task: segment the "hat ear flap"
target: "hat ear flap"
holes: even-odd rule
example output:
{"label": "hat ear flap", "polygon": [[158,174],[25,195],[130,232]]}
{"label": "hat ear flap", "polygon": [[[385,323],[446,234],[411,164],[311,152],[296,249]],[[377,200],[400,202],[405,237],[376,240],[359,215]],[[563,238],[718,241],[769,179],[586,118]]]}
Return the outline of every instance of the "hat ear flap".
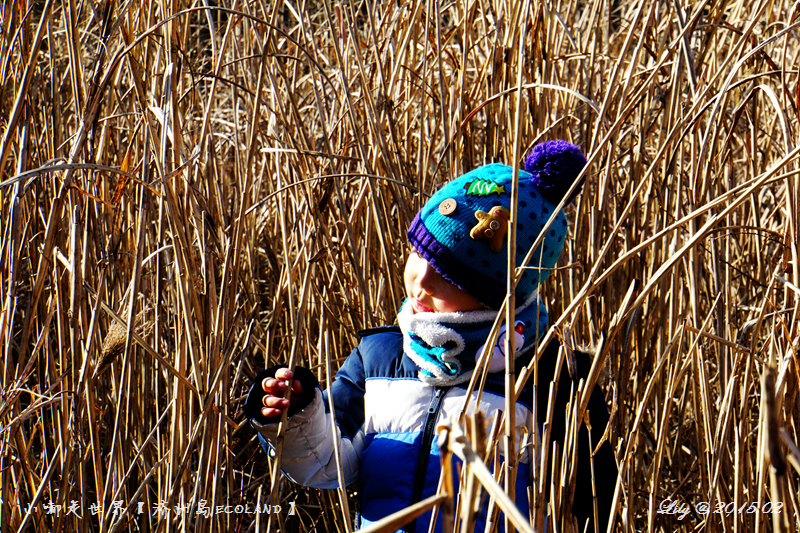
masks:
{"label": "hat ear flap", "polygon": [[[587,161],[579,147],[563,140],[556,140],[542,143],[534,147],[530,154],[526,157],[524,169],[531,174],[531,181],[551,203],[558,204],[563,198],[585,166]],[[570,203],[581,191],[585,179],[585,175],[567,199],[565,203]]]}

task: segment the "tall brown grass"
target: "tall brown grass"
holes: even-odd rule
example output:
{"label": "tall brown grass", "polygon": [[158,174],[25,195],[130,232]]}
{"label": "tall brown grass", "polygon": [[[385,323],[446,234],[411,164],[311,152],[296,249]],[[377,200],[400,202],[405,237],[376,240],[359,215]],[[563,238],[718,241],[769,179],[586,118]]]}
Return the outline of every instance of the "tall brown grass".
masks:
{"label": "tall brown grass", "polygon": [[[4,2],[0,44],[0,293],[0,531],[346,531],[338,494],[278,483],[280,514],[226,514],[224,506],[263,507],[270,499],[270,467],[241,411],[245,395],[259,369],[287,360],[295,342],[298,361],[325,379],[357,343],[356,329],[391,323],[403,297],[404,230],[429,193],[454,176],[491,161],[508,162],[543,139],[565,138],[582,146],[590,159],[588,182],[576,206],[568,208],[572,236],[544,290],[555,334],[598,347],[598,364],[590,379],[601,383],[614,414],[607,433],[619,462],[614,531],[790,531],[800,529],[798,426],[798,303],[800,299],[798,133],[799,5],[787,1],[643,2],[617,1],[319,2],[21,2]],[[554,488],[551,532],[573,527]],[[657,511],[668,498],[690,511],[682,518]],[[545,464],[558,467],[569,487],[568,458],[549,457]],[[700,502],[724,504],[723,513],[700,514]],[[222,513],[197,514],[199,501]]]}

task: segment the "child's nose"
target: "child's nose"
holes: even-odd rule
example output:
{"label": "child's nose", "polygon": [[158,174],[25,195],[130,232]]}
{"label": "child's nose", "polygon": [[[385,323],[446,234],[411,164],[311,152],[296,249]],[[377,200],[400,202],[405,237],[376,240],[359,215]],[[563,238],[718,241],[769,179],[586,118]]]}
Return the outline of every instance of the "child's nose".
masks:
{"label": "child's nose", "polygon": [[418,279],[418,282],[421,288],[430,294],[435,291],[439,276],[438,272],[429,264],[426,264],[421,273]]}

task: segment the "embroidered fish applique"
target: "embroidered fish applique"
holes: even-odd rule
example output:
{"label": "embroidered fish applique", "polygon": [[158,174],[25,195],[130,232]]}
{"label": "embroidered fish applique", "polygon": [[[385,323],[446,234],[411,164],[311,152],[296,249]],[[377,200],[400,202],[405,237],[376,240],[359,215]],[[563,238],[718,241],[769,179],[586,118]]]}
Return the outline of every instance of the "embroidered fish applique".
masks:
{"label": "embroidered fish applique", "polygon": [[451,376],[457,375],[460,369],[458,365],[444,360],[444,355],[457,347],[456,343],[452,341],[448,341],[440,346],[431,346],[425,342],[425,340],[414,334],[409,334],[413,347],[414,351],[431,364],[441,368],[447,374]]}

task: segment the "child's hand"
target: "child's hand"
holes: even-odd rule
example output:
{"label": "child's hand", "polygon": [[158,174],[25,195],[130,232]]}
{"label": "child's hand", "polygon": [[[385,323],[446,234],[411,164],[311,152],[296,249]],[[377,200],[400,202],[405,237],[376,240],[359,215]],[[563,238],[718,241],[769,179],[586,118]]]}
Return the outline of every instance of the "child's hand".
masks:
{"label": "child's hand", "polygon": [[293,374],[288,368],[281,368],[276,371],[274,378],[265,378],[262,382],[262,388],[266,394],[262,399],[263,407],[260,413],[265,417],[281,416],[283,411],[292,404],[300,401],[303,390],[301,383],[297,380],[292,381],[292,392],[289,400],[285,399],[284,395],[288,380],[292,380]]}

